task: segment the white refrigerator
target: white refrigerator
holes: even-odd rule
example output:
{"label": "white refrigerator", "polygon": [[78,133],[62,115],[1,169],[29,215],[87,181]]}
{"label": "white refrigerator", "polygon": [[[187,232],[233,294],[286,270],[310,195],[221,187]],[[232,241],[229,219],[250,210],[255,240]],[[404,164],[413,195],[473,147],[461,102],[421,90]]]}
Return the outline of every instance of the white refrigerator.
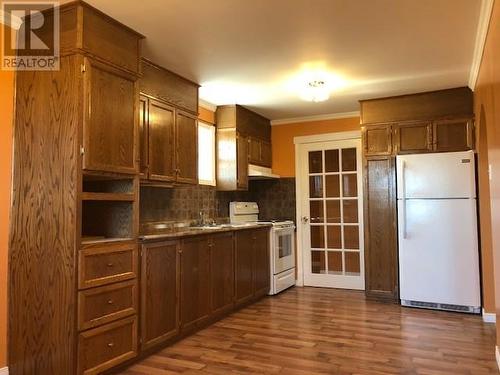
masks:
{"label": "white refrigerator", "polygon": [[397,156],[397,185],[400,297],[402,305],[417,307],[479,313],[481,305],[476,203],[475,164],[473,151],[461,152],[439,153]]}

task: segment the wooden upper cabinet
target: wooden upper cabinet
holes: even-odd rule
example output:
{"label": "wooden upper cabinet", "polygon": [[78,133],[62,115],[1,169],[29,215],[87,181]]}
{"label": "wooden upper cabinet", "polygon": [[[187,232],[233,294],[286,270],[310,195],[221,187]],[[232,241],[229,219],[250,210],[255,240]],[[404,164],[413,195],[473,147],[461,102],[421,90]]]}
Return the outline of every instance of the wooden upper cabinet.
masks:
{"label": "wooden upper cabinet", "polygon": [[261,166],[270,168],[272,163],[271,162],[271,143],[267,141],[257,138],[253,137],[249,137],[249,163]]}
{"label": "wooden upper cabinet", "polygon": [[98,171],[137,174],[136,151],[136,118],[135,114],[136,102],[136,92],[135,77],[126,74],[121,71],[90,59],[86,57],[84,68],[85,107],[83,165],[84,169]]}
{"label": "wooden upper cabinet", "polygon": [[166,102],[178,108],[196,115],[198,114],[198,91],[199,85],[184,78],[146,59],[141,59],[143,75],[140,80],[140,91],[152,97]]}
{"label": "wooden upper cabinet", "polygon": [[164,342],[177,334],[179,330],[179,308],[180,274],[179,241],[168,241],[142,245],[141,284],[141,323],[142,349],[144,350]]}
{"label": "wooden upper cabinet", "polygon": [[181,111],[176,111],[176,142],[175,146],[176,152],[176,162],[177,182],[196,184],[198,181],[198,171],[197,132],[197,117]]}
{"label": "wooden upper cabinet", "polygon": [[[217,130],[217,147],[219,155],[217,166],[217,189],[226,191],[243,190],[248,190],[248,164],[254,164],[266,167],[271,167],[271,125],[269,120],[239,105],[217,106],[216,116]],[[229,144],[235,142],[235,147],[229,147]],[[223,159],[219,156],[225,155]]]}
{"label": "wooden upper cabinet", "polygon": [[474,149],[474,128],[472,119],[468,118],[469,119],[458,119],[434,121],[433,126],[433,149],[436,151],[460,151]]}
{"label": "wooden upper cabinet", "polygon": [[270,142],[262,141],[261,142],[261,165],[265,167],[271,168],[272,166],[272,147]]}
{"label": "wooden upper cabinet", "polygon": [[[148,172],[142,175],[143,179],[169,183],[198,184],[197,122],[198,108],[198,85],[183,78],[143,58],[142,63],[143,75],[139,81],[140,93],[149,102],[148,109],[147,125],[141,133],[148,138],[148,152],[141,152],[141,172],[148,166]],[[144,160],[147,156],[148,160]]]}
{"label": "wooden upper cabinet", "polygon": [[392,152],[392,126],[389,124],[385,124],[381,125],[372,125],[363,127],[362,131],[363,135],[364,154],[367,156],[378,155],[390,155]]}
{"label": "wooden upper cabinet", "polygon": [[400,154],[429,152],[432,151],[432,124],[429,122],[414,122],[416,123],[399,124],[395,125],[393,137],[395,152]]}
{"label": "wooden upper cabinet", "polygon": [[139,152],[140,174],[141,178],[147,178],[149,165],[148,145],[149,135],[149,107],[148,98],[141,95],[139,102]]}
{"label": "wooden upper cabinet", "polygon": [[252,164],[260,164],[261,160],[261,141],[258,139],[253,137],[249,137],[248,141],[249,143],[248,149],[248,153],[249,163]]}
{"label": "wooden upper cabinet", "polygon": [[238,190],[247,190],[248,188],[248,138],[238,133],[236,136],[236,151],[237,167],[237,171],[236,186]]}
{"label": "wooden upper cabinet", "polygon": [[208,317],[211,312],[210,271],[210,251],[209,240],[207,236],[202,236],[185,239],[182,241],[181,248],[181,304],[180,308],[181,316],[181,326],[183,330],[189,330]]}
{"label": "wooden upper cabinet", "polygon": [[149,100],[148,150],[149,166],[149,179],[154,180],[171,182],[175,181],[176,176],[175,157],[175,109],[171,106],[165,104],[155,100]]}

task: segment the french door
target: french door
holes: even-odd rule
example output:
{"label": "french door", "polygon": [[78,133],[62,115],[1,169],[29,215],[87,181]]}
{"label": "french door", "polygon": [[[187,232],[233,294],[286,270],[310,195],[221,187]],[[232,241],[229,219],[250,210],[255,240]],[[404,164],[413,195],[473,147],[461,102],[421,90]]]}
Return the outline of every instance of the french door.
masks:
{"label": "french door", "polygon": [[299,146],[299,171],[300,197],[300,221],[304,285],[313,286],[364,290],[364,252],[363,229],[361,139],[350,139],[335,141],[307,143]]}

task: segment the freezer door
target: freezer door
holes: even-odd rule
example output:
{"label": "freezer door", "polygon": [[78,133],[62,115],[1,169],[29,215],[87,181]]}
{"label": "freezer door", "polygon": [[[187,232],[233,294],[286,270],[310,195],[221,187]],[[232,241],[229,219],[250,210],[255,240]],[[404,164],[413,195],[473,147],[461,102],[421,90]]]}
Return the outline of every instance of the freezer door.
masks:
{"label": "freezer door", "polygon": [[467,151],[465,152],[438,153],[397,156],[397,189],[398,199],[429,198],[476,198],[475,177],[475,170],[474,155],[473,151]]}
{"label": "freezer door", "polygon": [[[478,307],[480,306],[480,291],[479,268],[476,216],[476,203],[474,199],[453,200],[406,200],[406,211],[402,206],[404,202],[398,201],[399,229],[400,299],[405,300]],[[403,230],[406,221],[406,236]]]}

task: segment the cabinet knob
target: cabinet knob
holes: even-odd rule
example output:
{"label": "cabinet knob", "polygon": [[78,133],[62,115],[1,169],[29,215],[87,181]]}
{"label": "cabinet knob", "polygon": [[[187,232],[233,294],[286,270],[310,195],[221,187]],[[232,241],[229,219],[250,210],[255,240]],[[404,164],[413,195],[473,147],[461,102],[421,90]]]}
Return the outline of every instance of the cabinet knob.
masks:
{"label": "cabinet knob", "polygon": [[110,305],[111,305],[115,302],[111,299],[106,302]]}
{"label": "cabinet knob", "polygon": [[114,347],[114,343],[112,342],[110,343],[109,343],[106,345],[110,348]]}
{"label": "cabinet knob", "polygon": [[107,265],[107,267],[112,267],[115,265],[111,262],[110,261]]}

